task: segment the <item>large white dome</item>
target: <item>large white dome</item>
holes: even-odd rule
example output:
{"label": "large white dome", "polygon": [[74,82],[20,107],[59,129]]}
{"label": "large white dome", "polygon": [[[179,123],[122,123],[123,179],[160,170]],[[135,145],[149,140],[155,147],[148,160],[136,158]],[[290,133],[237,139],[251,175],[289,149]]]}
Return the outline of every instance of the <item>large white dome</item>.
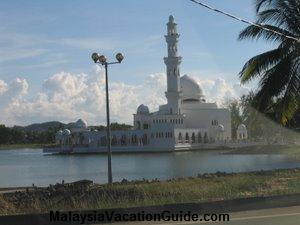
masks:
{"label": "large white dome", "polygon": [[199,101],[203,96],[204,98],[203,92],[201,88],[197,82],[192,78],[187,75],[185,75],[180,78],[180,82],[182,94],[182,100],[185,101]]}
{"label": "large white dome", "polygon": [[80,119],[76,121],[75,126],[77,128],[87,128],[87,122],[83,121],[85,120]]}

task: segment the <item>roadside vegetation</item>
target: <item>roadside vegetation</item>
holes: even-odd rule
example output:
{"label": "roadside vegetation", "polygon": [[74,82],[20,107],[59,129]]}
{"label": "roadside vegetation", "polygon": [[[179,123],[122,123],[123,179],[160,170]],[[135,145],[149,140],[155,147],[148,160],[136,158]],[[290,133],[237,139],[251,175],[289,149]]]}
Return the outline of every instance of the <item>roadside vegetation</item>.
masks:
{"label": "roadside vegetation", "polygon": [[291,169],[285,170],[264,171],[245,173],[235,173],[229,174],[225,173],[205,174],[190,178],[174,179],[166,181],[149,181],[147,180],[131,182],[124,180],[111,186],[105,185],[94,184],[84,181],[71,184],[58,184],[44,188],[32,188],[27,191],[0,194],[0,215],[17,214],[40,213],[47,213],[51,210],[88,210],[93,209],[124,208],[140,206],[148,206],[155,205],[205,202],[261,196],[267,196],[282,195],[300,193],[300,169]]}

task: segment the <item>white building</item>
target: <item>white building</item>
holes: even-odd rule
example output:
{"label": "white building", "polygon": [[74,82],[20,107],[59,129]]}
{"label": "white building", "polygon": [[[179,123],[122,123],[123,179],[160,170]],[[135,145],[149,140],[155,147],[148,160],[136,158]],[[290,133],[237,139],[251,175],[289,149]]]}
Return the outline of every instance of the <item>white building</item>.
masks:
{"label": "white building", "polygon": [[[179,36],[173,16],[170,16],[167,25],[167,33],[166,38],[168,53],[164,60],[166,65],[167,85],[167,89],[165,93],[167,100],[167,104],[159,106],[158,111],[150,112],[148,107],[142,104],[138,107],[133,119],[134,129],[127,131],[112,131],[111,143],[112,145],[112,151],[167,151],[206,148],[219,146],[224,144],[231,140],[231,116],[229,110],[224,108],[219,108],[216,103],[212,103],[206,102],[205,97],[201,88],[197,82],[187,75],[180,77],[180,64],[182,59],[178,54],[177,47]],[[59,131],[57,137],[57,142],[60,146],[60,151],[81,152],[97,152],[106,151],[106,131],[90,131],[84,121],[78,120],[71,131]],[[55,152],[55,149],[50,150]]]}

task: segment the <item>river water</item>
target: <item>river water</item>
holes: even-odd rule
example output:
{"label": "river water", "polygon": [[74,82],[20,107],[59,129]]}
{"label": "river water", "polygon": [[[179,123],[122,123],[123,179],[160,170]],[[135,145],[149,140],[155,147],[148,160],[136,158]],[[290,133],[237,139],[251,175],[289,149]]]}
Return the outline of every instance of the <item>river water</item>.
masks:
{"label": "river water", "polygon": [[[290,156],[280,155],[230,155],[222,154],[218,151],[199,151],[195,152],[191,152],[143,154],[114,154],[112,160],[114,181],[119,181],[124,178],[128,180],[141,179],[166,179],[178,177],[193,176],[200,174],[219,171],[226,172],[238,172],[260,170],[266,170],[278,168],[291,168],[300,167],[300,160]],[[46,186],[50,184],[54,184],[61,181],[70,182],[82,179],[87,179],[92,180],[98,183],[103,183],[107,182],[107,159],[106,155],[43,155],[42,149],[18,149],[14,150],[0,150],[0,187],[30,186],[33,183],[39,186]]]}

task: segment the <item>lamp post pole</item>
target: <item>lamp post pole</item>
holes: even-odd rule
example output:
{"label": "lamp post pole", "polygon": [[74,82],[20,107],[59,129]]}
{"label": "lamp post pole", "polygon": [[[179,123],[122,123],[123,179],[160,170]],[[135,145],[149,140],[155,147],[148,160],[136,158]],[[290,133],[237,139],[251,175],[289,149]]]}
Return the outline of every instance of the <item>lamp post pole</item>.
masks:
{"label": "lamp post pole", "polygon": [[106,62],[104,66],[105,66],[105,71],[106,89],[106,107],[107,125],[107,141],[108,159],[108,183],[111,184],[112,184],[113,180],[112,179],[112,173],[111,156],[111,138],[110,119],[109,102],[108,82],[108,63]]}
{"label": "lamp post pole", "polygon": [[111,184],[112,184],[113,180],[112,175],[112,165],[111,160],[112,156],[111,147],[111,137],[110,120],[109,101],[108,81],[108,65],[113,64],[121,63],[124,57],[123,56],[120,52],[116,56],[117,61],[115,62],[107,62],[105,57],[104,55],[100,55],[97,53],[93,53],[92,56],[92,58],[96,64],[97,63],[103,65],[105,69],[105,76],[106,96],[106,107],[107,127],[107,139],[106,137],[107,145],[108,165],[108,183]]}

